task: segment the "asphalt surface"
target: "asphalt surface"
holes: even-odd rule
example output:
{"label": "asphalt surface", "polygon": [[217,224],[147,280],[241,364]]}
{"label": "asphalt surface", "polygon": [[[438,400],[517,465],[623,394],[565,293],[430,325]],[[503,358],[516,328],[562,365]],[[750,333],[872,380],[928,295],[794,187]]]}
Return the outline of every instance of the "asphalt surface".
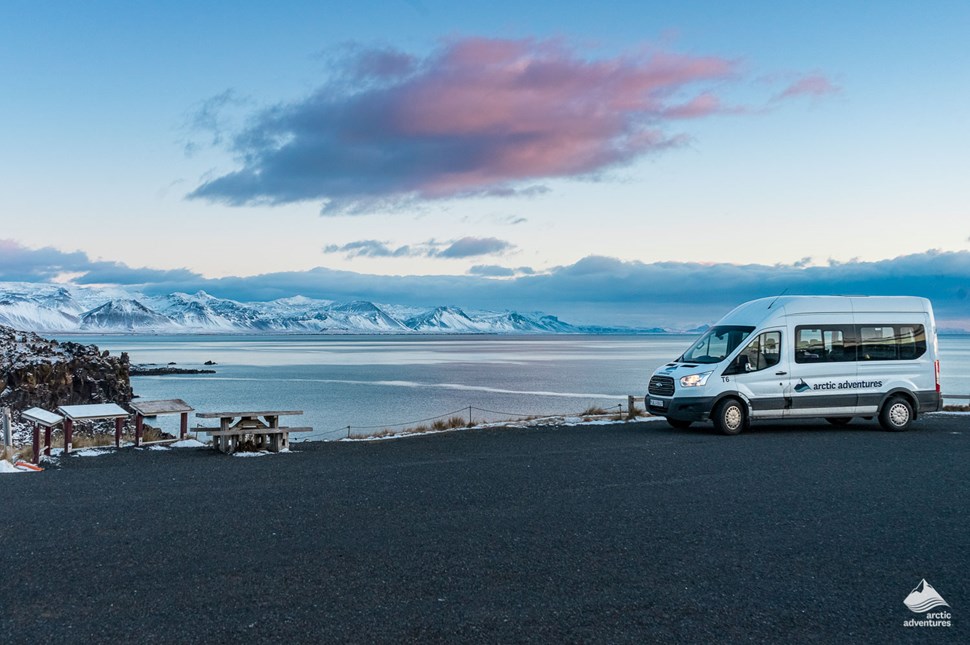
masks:
{"label": "asphalt surface", "polygon": [[[118,642],[715,642],[969,642],[970,631],[970,416],[930,415],[905,434],[884,433],[871,423],[838,428],[816,423],[758,425],[737,437],[718,436],[708,429],[674,430],[661,421],[588,427],[479,430],[367,443],[318,443],[295,446],[296,453],[254,458],[227,457],[210,450],[124,451],[93,458],[73,457],[39,475],[0,476],[0,642]],[[950,628],[903,628],[913,615],[902,601],[924,577],[950,603]]]}

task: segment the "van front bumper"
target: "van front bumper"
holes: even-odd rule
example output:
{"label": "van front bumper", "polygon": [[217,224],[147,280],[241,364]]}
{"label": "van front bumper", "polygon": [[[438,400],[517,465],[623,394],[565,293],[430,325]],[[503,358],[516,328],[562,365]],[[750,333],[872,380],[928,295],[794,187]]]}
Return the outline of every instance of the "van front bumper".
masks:
{"label": "van front bumper", "polygon": [[[644,399],[645,407],[650,414],[661,416],[676,420],[696,422],[709,420],[715,397],[665,397],[647,394]],[[660,401],[664,404],[660,406],[651,404],[651,401]]]}

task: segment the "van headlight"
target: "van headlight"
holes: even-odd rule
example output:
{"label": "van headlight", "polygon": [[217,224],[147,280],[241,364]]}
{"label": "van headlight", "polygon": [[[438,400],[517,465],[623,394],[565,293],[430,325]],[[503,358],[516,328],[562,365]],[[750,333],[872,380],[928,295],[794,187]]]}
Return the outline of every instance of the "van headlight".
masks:
{"label": "van headlight", "polygon": [[713,372],[714,370],[697,374],[693,374],[682,377],[680,380],[681,387],[697,387],[704,386]]}

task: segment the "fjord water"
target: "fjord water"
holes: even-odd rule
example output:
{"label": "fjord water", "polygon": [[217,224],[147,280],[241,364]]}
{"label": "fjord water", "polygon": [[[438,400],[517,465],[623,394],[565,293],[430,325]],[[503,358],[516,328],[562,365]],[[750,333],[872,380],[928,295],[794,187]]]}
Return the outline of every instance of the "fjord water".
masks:
{"label": "fjord water", "polygon": [[[304,410],[302,420],[290,424],[313,426],[313,439],[332,439],[347,435],[347,425],[358,435],[454,411],[466,417],[470,406],[491,411],[472,410],[473,420],[500,420],[514,416],[577,413],[590,406],[626,406],[627,395],[636,395],[641,406],[649,377],[656,367],[680,355],[694,337],[688,335],[661,334],[633,336],[336,336],[332,335],[198,336],[159,336],[113,335],[58,336],[59,340],[92,343],[113,353],[128,352],[133,363],[175,364],[184,368],[203,368],[206,361],[215,361],[215,374],[132,377],[135,393],[145,399],[181,398],[200,411],[255,409]],[[940,336],[943,392],[970,395],[970,336]],[[157,424],[171,431],[178,420],[160,418]]]}

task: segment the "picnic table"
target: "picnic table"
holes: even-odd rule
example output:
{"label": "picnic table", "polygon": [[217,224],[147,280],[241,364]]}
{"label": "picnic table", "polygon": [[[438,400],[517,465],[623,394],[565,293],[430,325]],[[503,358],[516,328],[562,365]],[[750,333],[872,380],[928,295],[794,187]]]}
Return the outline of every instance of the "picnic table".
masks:
{"label": "picnic table", "polygon": [[[39,464],[42,449],[44,456],[51,456],[52,429],[62,424],[64,417],[38,407],[33,407],[21,413],[23,419],[32,423],[33,429],[33,460],[34,464]],[[40,428],[44,428],[44,443],[42,448],[40,440]]]}
{"label": "picnic table", "polygon": [[143,443],[142,438],[145,417],[155,417],[168,414],[180,414],[180,440],[187,438],[188,422],[188,413],[195,410],[181,399],[139,401],[130,403],[130,407],[136,412],[135,446],[139,448]]}
{"label": "picnic table", "polygon": [[303,410],[282,410],[278,411],[264,410],[251,411],[205,412],[196,413],[197,418],[208,419],[220,419],[219,429],[200,429],[200,431],[210,435],[216,448],[220,451],[229,454],[236,451],[240,443],[251,439],[258,449],[267,449],[272,452],[278,452],[289,449],[289,432],[309,432],[313,429],[309,427],[290,427],[280,426],[280,416],[303,415]]}
{"label": "picnic table", "polygon": [[130,416],[128,412],[114,403],[107,403],[103,404],[66,405],[58,407],[58,411],[65,417],[63,425],[64,429],[64,454],[69,454],[73,446],[72,442],[74,425],[81,422],[103,420],[113,420],[115,425],[115,448],[120,447],[123,422]]}

